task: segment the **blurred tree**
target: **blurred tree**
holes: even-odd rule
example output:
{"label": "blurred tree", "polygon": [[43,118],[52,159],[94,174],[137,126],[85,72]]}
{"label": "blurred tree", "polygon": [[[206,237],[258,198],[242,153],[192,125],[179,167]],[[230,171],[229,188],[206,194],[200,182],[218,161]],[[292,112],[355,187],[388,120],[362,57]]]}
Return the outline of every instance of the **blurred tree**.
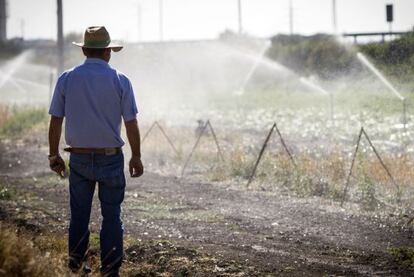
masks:
{"label": "blurred tree", "polygon": [[414,31],[395,40],[383,43],[371,43],[363,45],[360,45],[360,50],[369,56],[380,69],[388,75],[401,81],[413,82],[414,66]]}
{"label": "blurred tree", "polygon": [[329,35],[320,34],[308,37],[297,35],[290,36],[288,35],[278,35],[272,38],[272,47],[268,52],[268,56],[290,68],[301,75],[307,76],[316,74],[323,79],[335,79],[338,75],[342,75],[356,70],[360,70],[361,66],[356,59],[355,51],[346,47],[346,46],[338,43],[335,38]]}
{"label": "blurred tree", "polygon": [[73,42],[79,42],[83,41],[83,34],[81,33],[71,32],[67,34],[64,39],[65,44],[69,44]]}

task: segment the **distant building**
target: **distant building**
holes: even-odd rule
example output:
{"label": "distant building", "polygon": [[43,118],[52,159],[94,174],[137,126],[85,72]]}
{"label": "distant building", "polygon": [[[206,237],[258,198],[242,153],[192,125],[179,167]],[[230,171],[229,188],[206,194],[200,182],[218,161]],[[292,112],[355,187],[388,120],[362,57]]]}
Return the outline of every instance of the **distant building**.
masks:
{"label": "distant building", "polygon": [[0,43],[6,42],[7,40],[7,1],[5,0],[0,0]]}

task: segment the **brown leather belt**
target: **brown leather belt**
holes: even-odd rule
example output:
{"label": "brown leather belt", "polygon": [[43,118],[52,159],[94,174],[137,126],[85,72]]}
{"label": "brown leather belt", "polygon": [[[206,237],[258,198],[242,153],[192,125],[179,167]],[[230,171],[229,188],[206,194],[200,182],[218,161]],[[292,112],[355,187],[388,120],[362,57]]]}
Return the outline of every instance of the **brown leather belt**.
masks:
{"label": "brown leather belt", "polygon": [[67,147],[69,148],[65,148],[64,151],[72,153],[83,154],[92,154],[90,153],[105,155],[109,156],[111,155],[115,155],[121,152],[121,148],[79,148]]}

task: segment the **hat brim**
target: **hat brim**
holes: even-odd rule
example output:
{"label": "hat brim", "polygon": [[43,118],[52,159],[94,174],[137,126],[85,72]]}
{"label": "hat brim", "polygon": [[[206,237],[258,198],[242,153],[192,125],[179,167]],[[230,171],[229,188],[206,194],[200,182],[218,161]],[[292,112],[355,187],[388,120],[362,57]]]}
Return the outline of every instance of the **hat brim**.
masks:
{"label": "hat brim", "polygon": [[118,44],[110,43],[109,45],[101,47],[93,47],[85,46],[85,44],[83,43],[72,42],[73,45],[84,48],[99,49],[107,49],[109,48],[113,50],[111,51],[117,52],[121,51],[123,48],[123,46]]}

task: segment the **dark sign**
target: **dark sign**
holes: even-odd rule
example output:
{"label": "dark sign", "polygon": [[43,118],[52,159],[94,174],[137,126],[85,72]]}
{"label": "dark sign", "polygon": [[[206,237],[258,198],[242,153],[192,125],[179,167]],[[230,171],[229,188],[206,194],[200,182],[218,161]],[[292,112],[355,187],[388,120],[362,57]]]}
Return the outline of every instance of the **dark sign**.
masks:
{"label": "dark sign", "polygon": [[386,14],[387,22],[393,22],[393,6],[392,4],[388,4],[387,6],[386,4]]}

